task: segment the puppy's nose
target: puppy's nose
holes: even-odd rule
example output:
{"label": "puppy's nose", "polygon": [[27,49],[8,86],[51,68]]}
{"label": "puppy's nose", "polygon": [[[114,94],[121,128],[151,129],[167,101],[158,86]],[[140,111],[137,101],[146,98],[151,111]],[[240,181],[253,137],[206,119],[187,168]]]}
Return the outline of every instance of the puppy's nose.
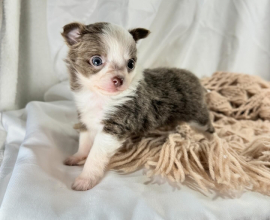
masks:
{"label": "puppy's nose", "polygon": [[115,87],[119,87],[123,84],[124,78],[120,76],[116,76],[112,78],[112,82],[114,83]]}

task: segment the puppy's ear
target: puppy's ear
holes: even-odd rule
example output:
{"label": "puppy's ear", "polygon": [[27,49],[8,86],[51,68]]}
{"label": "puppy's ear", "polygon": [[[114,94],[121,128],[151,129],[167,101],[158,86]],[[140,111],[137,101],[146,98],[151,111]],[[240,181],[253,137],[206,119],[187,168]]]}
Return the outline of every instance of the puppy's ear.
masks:
{"label": "puppy's ear", "polygon": [[146,38],[150,33],[150,31],[146,29],[142,28],[137,28],[135,29],[129,30],[130,34],[134,37],[133,38],[135,41],[136,42],[141,39]]}
{"label": "puppy's ear", "polygon": [[63,33],[60,34],[65,38],[65,39],[68,45],[71,46],[80,41],[80,39],[82,35],[82,31],[84,30],[85,26],[83,24],[77,23],[72,23],[65,25],[63,28]]}

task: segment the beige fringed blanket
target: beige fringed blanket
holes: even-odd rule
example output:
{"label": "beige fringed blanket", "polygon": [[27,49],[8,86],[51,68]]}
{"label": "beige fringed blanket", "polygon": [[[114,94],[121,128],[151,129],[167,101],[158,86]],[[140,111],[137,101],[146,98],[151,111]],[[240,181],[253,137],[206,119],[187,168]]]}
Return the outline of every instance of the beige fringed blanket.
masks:
{"label": "beige fringed blanket", "polygon": [[270,84],[257,77],[235,73],[217,72],[211,77],[202,79],[202,84],[210,91],[207,95],[207,102],[212,115],[216,133],[212,141],[208,141],[201,135],[196,133],[190,129],[188,125],[179,125],[175,131],[156,131],[136,142],[129,140],[121,150],[112,159],[109,168],[128,173],[143,167],[147,168],[149,177],[155,175],[160,175],[174,182],[182,183],[189,177],[195,181],[202,190],[216,189],[221,191],[230,192],[249,190],[257,191],[266,194],[270,194]]}

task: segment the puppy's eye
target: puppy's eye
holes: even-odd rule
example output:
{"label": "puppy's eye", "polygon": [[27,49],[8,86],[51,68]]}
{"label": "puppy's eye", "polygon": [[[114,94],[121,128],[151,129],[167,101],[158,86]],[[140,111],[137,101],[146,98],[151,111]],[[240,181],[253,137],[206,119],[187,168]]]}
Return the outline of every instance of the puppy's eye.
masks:
{"label": "puppy's eye", "polygon": [[132,59],[130,59],[129,61],[128,59],[128,63],[127,66],[130,70],[134,69],[135,63],[136,62]]}
{"label": "puppy's eye", "polygon": [[91,64],[94,66],[99,66],[103,64],[102,58],[98,56],[93,56],[91,59]]}

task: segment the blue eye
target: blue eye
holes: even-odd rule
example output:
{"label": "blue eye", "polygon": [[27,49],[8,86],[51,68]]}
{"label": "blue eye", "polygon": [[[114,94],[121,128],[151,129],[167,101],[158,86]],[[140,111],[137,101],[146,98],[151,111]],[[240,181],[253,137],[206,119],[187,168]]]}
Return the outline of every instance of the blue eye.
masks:
{"label": "blue eye", "polygon": [[128,60],[127,68],[128,67],[131,71],[133,69],[135,65],[135,61],[132,59]]}
{"label": "blue eye", "polygon": [[95,66],[99,66],[102,65],[102,61],[101,57],[97,56],[93,56],[95,57],[92,57],[91,62],[91,64]]}

